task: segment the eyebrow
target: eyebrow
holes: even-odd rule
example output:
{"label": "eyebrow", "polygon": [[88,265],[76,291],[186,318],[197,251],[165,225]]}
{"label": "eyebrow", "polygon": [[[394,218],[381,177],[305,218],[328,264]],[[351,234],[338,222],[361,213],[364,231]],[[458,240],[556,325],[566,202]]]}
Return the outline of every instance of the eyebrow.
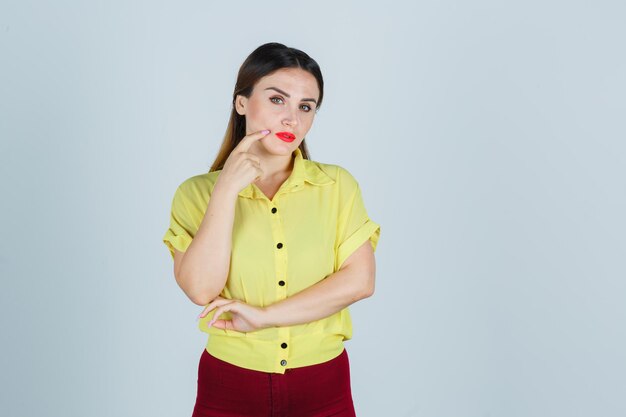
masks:
{"label": "eyebrow", "polygon": [[[284,95],[289,98],[291,97],[289,94],[275,87],[269,87],[264,90],[269,90],[271,89],[276,91]],[[307,101],[314,102],[317,106],[317,102],[315,99],[311,98],[304,98],[300,101]]]}

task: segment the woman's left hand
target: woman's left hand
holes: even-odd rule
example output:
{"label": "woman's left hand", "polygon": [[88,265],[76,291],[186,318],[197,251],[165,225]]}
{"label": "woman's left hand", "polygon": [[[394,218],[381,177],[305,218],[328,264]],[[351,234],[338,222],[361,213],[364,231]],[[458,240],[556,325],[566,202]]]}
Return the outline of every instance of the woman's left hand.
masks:
{"label": "woman's left hand", "polygon": [[[220,296],[210,302],[200,314],[197,318],[203,318],[214,309],[216,309],[213,317],[207,326],[222,329],[233,330],[241,332],[249,332],[269,327],[265,322],[266,310],[263,308],[255,307],[238,300],[227,299]],[[224,312],[231,312],[231,320],[217,319]]]}

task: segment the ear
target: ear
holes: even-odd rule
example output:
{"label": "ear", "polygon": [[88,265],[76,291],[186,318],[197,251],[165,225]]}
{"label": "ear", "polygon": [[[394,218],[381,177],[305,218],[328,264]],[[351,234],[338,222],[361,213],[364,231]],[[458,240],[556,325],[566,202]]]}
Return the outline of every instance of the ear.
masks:
{"label": "ear", "polygon": [[241,95],[237,95],[235,99],[235,109],[239,115],[245,115],[246,113],[246,109],[248,98],[245,98],[247,97]]}

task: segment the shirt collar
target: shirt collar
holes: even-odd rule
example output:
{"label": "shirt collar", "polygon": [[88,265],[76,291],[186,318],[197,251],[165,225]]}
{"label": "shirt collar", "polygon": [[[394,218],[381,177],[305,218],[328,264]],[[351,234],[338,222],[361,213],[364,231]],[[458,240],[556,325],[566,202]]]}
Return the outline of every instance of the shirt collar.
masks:
{"label": "shirt collar", "polygon": [[[300,149],[296,148],[294,152],[294,164],[292,172],[280,189],[280,193],[295,191],[302,189],[305,181],[311,184],[320,186],[323,185],[335,183],[335,181],[319,168],[319,166],[314,162],[304,158]],[[250,183],[248,186],[239,192],[239,196],[250,198],[263,198],[264,194],[260,190],[254,183]]]}

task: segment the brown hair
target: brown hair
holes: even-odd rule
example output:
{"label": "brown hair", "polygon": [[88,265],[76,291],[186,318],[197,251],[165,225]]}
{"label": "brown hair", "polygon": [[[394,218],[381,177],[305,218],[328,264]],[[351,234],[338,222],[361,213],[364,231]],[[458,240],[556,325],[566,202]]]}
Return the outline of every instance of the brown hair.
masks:
{"label": "brown hair", "polygon": [[[240,95],[249,98],[252,93],[254,85],[263,77],[277,70],[284,68],[300,68],[312,74],[317,80],[319,91],[319,96],[315,111],[319,110],[323,97],[323,79],[320,68],[316,61],[302,51],[279,43],[267,43],[260,46],[249,55],[240,67],[234,89],[232,102],[233,106],[225,135],[217,156],[211,167],[209,172],[221,170],[230,154],[245,135],[245,115],[239,115],[235,109],[236,96]],[[308,152],[304,138],[299,146],[305,160],[310,158]]]}

